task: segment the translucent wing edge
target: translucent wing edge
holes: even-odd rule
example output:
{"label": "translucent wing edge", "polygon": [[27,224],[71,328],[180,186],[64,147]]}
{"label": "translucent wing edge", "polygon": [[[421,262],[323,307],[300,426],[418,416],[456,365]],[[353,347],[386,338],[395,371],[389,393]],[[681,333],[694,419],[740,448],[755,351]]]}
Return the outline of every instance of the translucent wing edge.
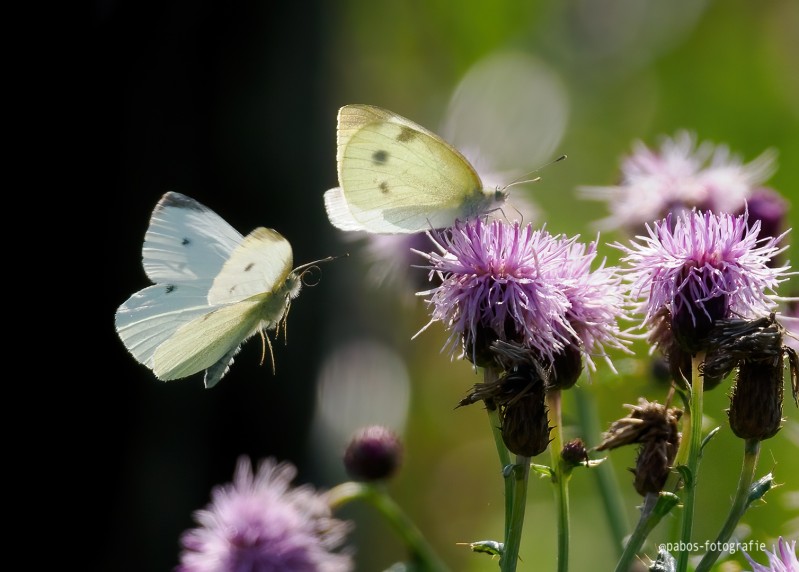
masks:
{"label": "translucent wing edge", "polygon": [[354,217],[340,187],[336,187],[325,192],[324,199],[325,208],[329,219],[332,225],[341,230],[346,231],[364,231],[369,230],[357,220]]}
{"label": "translucent wing edge", "polygon": [[152,369],[153,365],[153,356],[158,347],[173,335],[183,325],[212,310],[205,299],[208,285],[200,284],[194,287],[186,285],[171,286],[161,285],[153,285],[135,293],[118,308],[115,315],[115,328],[125,347],[138,362]]}

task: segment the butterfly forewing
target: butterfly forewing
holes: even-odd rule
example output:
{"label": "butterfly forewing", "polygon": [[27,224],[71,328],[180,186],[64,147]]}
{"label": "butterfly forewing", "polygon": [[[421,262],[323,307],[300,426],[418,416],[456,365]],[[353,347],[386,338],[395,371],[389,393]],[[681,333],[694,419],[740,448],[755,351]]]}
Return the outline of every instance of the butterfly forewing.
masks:
{"label": "butterfly forewing", "polygon": [[193,282],[205,279],[210,284],[234,249],[242,241],[242,235],[215,213],[194,199],[175,192],[169,192],[164,195],[154,209],[143,245],[143,263],[147,276],[155,283],[171,284]]}
{"label": "butterfly forewing", "polygon": [[282,235],[271,229],[260,227],[251,232],[231,254],[214,281],[208,295],[208,300],[211,305],[227,304],[239,301],[258,294],[273,292],[283,284],[292,270],[293,256],[290,244]]}

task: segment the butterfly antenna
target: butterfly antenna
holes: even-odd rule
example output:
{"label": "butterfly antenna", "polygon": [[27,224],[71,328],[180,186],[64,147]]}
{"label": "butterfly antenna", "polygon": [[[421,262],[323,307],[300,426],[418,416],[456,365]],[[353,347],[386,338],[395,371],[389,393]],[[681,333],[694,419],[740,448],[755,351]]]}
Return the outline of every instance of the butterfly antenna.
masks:
{"label": "butterfly antenna", "polygon": [[549,166],[566,159],[567,155],[563,154],[557,158],[533,170],[526,173],[517,179],[512,181],[503,188],[504,191],[511,187],[517,185],[531,183],[539,181],[541,177],[527,178],[533,174]]}
{"label": "butterfly antenna", "polygon": [[[349,253],[343,253],[345,254],[334,256],[329,256],[325,258],[303,264],[295,268],[293,272],[303,271],[299,273],[302,278],[306,271],[314,269],[318,270],[317,265],[321,263],[328,262],[341,258],[345,257],[349,257]],[[303,283],[306,285],[311,285],[307,284]]]}

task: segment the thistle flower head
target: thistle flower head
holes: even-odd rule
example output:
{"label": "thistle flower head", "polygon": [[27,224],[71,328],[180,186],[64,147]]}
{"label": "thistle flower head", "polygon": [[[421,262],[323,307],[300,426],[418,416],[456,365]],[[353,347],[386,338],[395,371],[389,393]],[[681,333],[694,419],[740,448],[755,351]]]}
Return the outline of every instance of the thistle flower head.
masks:
{"label": "thistle flower head", "polygon": [[602,267],[593,274],[590,267],[596,256],[596,244],[582,245],[576,239],[550,235],[546,230],[534,230],[531,225],[475,219],[467,222],[458,222],[450,231],[433,236],[441,252],[419,253],[428,260],[431,277],[440,275],[441,285],[420,295],[429,295],[427,302],[432,307],[431,322],[440,321],[450,329],[450,335],[446,346],[454,352],[462,343],[463,353],[477,365],[482,365],[482,356],[491,356],[490,345],[497,340],[517,344],[531,350],[536,358],[548,367],[567,349],[575,347],[590,367],[594,367],[592,354],[604,354],[604,346],[623,348],[616,319],[624,313],[621,279],[613,268]]}
{"label": "thistle flower head", "polygon": [[654,341],[659,345],[666,345],[668,341],[661,323],[665,316],[669,320],[671,333],[685,350],[694,353],[703,347],[704,339],[715,321],[732,317],[749,318],[768,314],[778,305],[774,296],[777,285],[788,277],[788,267],[770,268],[769,261],[782,251],[777,245],[781,237],[758,238],[760,223],[747,224],[747,216],[692,211],[665,218],[647,227],[648,236],[640,236],[628,246],[614,244],[627,255],[622,260],[628,263],[628,276],[632,284],[632,295],[642,301],[638,310],[645,315],[645,325],[658,328],[660,338]]}
{"label": "thistle flower head", "polygon": [[767,151],[746,165],[724,145],[717,145],[707,142],[697,145],[695,135],[683,130],[672,137],[663,137],[660,149],[651,149],[641,142],[636,142],[631,153],[623,159],[621,167],[621,181],[619,185],[600,187],[581,187],[581,193],[586,198],[606,201],[612,214],[598,223],[603,229],[624,228],[636,234],[647,222],[665,217],[669,213],[677,213],[695,208],[720,213],[740,213],[761,184],[773,174],[775,159],[773,152]]}
{"label": "thistle flower head", "polygon": [[177,572],[238,572],[242,570],[280,572],[342,572],[352,570],[353,565],[350,556],[333,552],[344,542],[348,527],[347,523],[333,518],[325,497],[309,487],[292,487],[291,482],[297,473],[293,465],[268,459],[260,463],[257,474],[253,475],[250,460],[243,456],[238,462],[233,483],[214,489],[210,506],[194,514],[199,527],[185,532],[181,539],[183,550]]}
{"label": "thistle flower head", "polygon": [[768,565],[763,565],[758,563],[751,558],[748,553],[744,552],[745,557],[753,567],[752,572],[793,572],[799,570],[799,560],[797,559],[796,544],[796,540],[788,541],[781,537],[779,537],[778,544],[773,547],[773,552],[765,551],[769,560]]}

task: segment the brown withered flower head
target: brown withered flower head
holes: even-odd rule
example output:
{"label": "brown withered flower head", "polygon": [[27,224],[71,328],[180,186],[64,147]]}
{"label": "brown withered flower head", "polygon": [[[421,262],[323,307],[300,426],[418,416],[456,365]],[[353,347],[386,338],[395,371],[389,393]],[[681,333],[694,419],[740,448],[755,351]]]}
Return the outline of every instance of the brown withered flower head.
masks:
{"label": "brown withered flower head", "polygon": [[638,405],[625,405],[631,410],[628,416],[613,422],[608,430],[603,435],[603,441],[595,450],[610,450],[628,444],[640,444],[635,468],[631,470],[635,476],[634,485],[637,492],[644,497],[648,493],[657,493],[662,490],[672,466],[680,441],[680,435],[677,424],[682,414],[681,410],[639,398]]}

